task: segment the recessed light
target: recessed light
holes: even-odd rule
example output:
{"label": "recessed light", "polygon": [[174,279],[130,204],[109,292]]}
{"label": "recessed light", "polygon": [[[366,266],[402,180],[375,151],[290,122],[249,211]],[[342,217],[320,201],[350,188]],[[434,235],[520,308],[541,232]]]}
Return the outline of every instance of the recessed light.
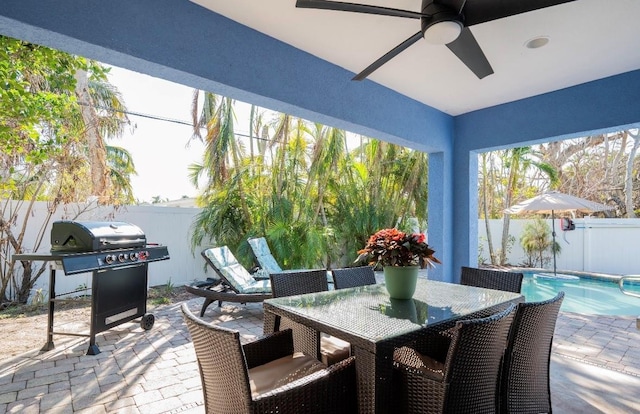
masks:
{"label": "recessed light", "polygon": [[530,49],[536,49],[544,46],[548,44],[550,40],[548,36],[537,36],[537,37],[530,39],[529,40],[525,42],[524,46]]}

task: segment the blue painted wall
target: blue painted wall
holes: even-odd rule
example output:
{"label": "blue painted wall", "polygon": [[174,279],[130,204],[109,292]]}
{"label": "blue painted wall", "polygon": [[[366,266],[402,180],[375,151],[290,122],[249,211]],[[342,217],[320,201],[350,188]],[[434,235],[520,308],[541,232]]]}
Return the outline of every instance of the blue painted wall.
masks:
{"label": "blue painted wall", "polygon": [[57,0],[53,3],[34,0],[3,0],[0,7],[0,33],[75,53],[104,62],[131,69],[337,127],[429,151],[440,151],[449,149],[453,119],[447,115],[370,81],[350,82],[353,74],[343,69],[184,0],[121,0],[111,1],[89,0]]}
{"label": "blue painted wall", "polygon": [[634,72],[547,94],[458,116],[454,118],[369,81],[351,83],[352,74],[340,68],[184,0],[61,0],[45,2],[38,0],[3,0],[0,4],[0,33],[84,56],[333,126],[429,152],[430,156],[429,221],[429,241],[445,264],[430,272],[434,279],[457,280],[459,266],[475,262],[477,255],[477,170],[476,151],[527,144],[630,125],[640,121],[640,111],[634,101],[640,94],[640,72]]}
{"label": "blue painted wall", "polygon": [[457,116],[455,122],[454,155],[453,202],[455,206],[453,221],[453,239],[457,241],[453,259],[454,269],[466,263],[477,263],[477,171],[477,154],[493,149],[526,145],[600,133],[638,126],[640,122],[640,70],[619,75],[510,103]]}

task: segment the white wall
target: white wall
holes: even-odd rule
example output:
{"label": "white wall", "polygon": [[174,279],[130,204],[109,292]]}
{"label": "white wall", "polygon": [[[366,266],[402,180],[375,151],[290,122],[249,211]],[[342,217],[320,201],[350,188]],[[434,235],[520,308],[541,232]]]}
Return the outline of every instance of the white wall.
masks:
{"label": "white wall", "polygon": [[[614,274],[640,274],[640,219],[604,219],[587,217],[583,219],[574,219],[576,229],[572,231],[561,231],[558,218],[555,223],[556,233],[556,241],[560,244],[562,251],[557,256],[557,269]],[[531,221],[511,218],[509,232],[516,240],[511,251],[507,256],[509,264],[520,265],[525,261],[526,256],[520,245],[519,239],[526,224]],[[490,229],[494,248],[499,250],[502,230],[502,220],[490,220]],[[479,232],[479,242],[483,247],[483,258],[489,263],[489,254],[484,220],[479,220],[478,226]],[[551,228],[551,219],[546,221]],[[548,267],[552,268],[552,261]]]}

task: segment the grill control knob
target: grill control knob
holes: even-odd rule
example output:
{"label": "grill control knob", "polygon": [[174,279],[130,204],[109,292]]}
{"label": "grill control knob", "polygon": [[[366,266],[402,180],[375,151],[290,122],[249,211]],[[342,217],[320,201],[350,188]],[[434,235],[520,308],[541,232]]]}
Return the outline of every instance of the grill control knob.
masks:
{"label": "grill control knob", "polygon": [[121,253],[118,256],[118,261],[121,262],[125,262],[125,261],[127,258],[125,254]]}
{"label": "grill control knob", "polygon": [[132,261],[137,261],[138,259],[138,253],[132,252],[131,254],[130,252],[129,259]]}
{"label": "grill control knob", "polygon": [[139,261],[140,260],[145,260],[147,259],[149,255],[148,251],[140,251],[138,254]]}
{"label": "grill control knob", "polygon": [[108,264],[110,264],[114,262],[115,260],[115,256],[113,255],[107,255],[105,258],[105,262]]}

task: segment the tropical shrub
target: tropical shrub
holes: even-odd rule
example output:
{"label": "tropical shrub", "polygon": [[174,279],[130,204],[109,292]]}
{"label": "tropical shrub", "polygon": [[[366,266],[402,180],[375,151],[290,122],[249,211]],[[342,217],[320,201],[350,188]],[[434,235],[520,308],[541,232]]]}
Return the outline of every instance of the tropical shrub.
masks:
{"label": "tropical shrub", "polygon": [[521,245],[527,256],[525,265],[532,267],[544,267],[550,261],[550,255],[545,255],[545,253],[553,254],[553,249],[555,249],[556,253],[560,253],[561,248],[557,241],[554,245],[551,235],[551,230],[547,222],[540,218],[536,218],[525,226],[522,234],[520,238]]}
{"label": "tropical shrub", "polygon": [[[410,219],[416,219],[423,230],[426,221],[427,185],[427,154],[360,136],[359,146],[348,142],[345,131],[281,114],[269,122],[264,122],[259,109],[252,106],[250,136],[242,138],[235,134],[234,101],[205,93],[202,108],[194,107],[194,118],[198,118],[193,136],[203,141],[207,149],[201,163],[191,167],[193,184],[205,181],[199,201],[203,209],[194,222],[191,244],[193,249],[208,243],[228,246],[245,266],[252,267],[251,255],[246,240],[251,237],[265,237],[276,260],[285,268],[336,267],[349,265],[372,233],[381,228],[396,227],[403,230],[409,227]],[[200,128],[206,129],[206,134],[201,134]]]}

